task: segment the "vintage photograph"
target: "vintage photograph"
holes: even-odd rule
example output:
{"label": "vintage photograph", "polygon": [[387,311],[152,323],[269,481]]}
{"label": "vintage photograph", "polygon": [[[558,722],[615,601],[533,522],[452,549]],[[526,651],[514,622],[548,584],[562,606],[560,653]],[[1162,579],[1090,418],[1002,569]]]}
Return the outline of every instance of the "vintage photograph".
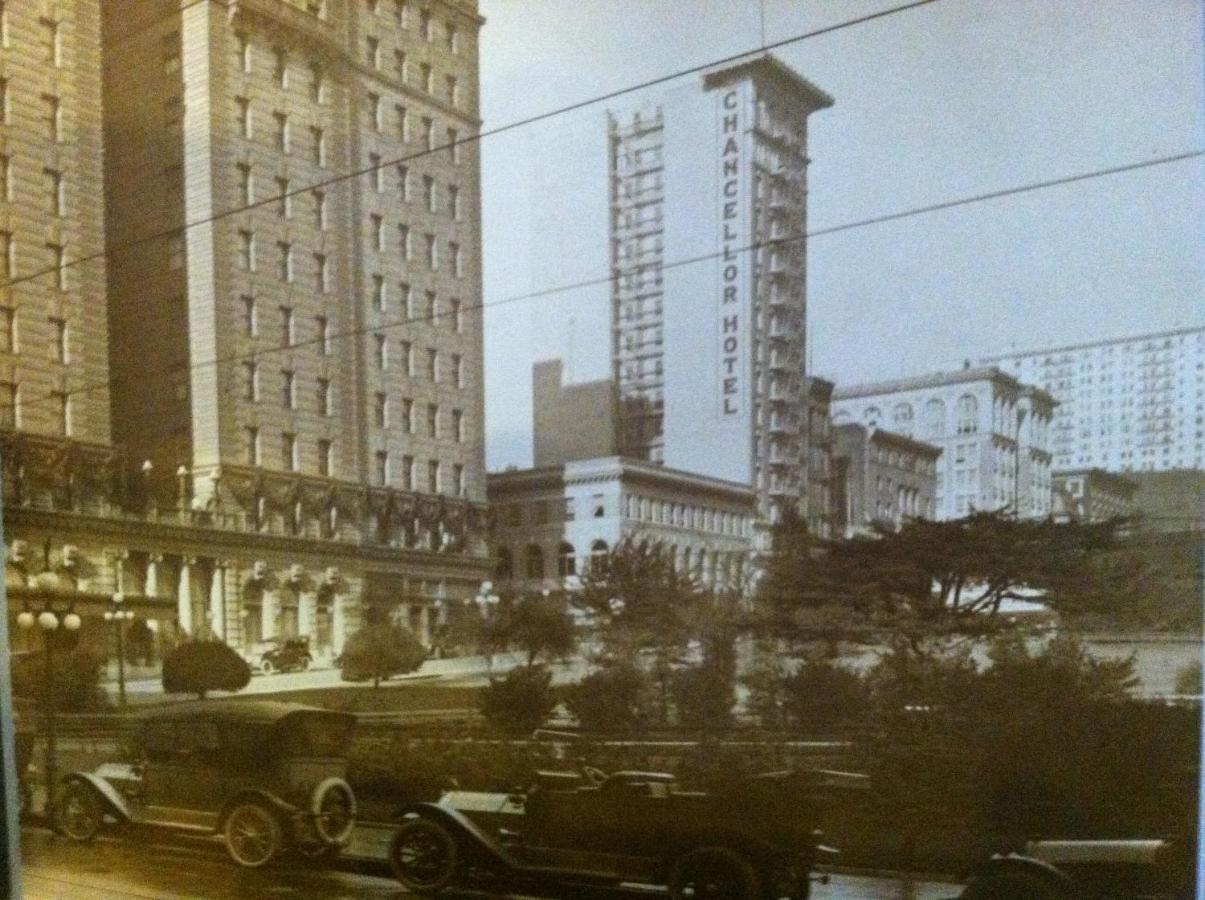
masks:
{"label": "vintage photograph", "polygon": [[5,801],[0,896],[26,900],[530,900],[1190,900],[1201,897],[1202,634],[1205,605],[1205,4],[1182,0],[0,0],[0,591],[0,781]]}

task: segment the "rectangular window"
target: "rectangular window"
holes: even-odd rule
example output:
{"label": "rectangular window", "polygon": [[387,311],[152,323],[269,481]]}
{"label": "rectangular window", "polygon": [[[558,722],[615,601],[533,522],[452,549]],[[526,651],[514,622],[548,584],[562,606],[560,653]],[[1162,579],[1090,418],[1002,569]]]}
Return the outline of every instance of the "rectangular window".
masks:
{"label": "rectangular window", "polygon": [[424,9],[420,11],[420,27],[419,25],[420,34],[424,40],[429,41],[432,39],[432,17],[429,11]]}
{"label": "rectangular window", "polygon": [[451,258],[451,263],[454,276],[459,277],[463,277],[462,256],[461,247],[459,243],[455,242],[449,242],[449,254]]}
{"label": "rectangular window", "polygon": [[17,352],[17,325],[16,310],[11,307],[0,307],[0,352],[11,353]]}
{"label": "rectangular window", "polygon": [[399,224],[399,250],[402,261],[409,261],[411,257],[410,227],[406,224]]}
{"label": "rectangular window", "polygon": [[414,434],[414,401],[409,398],[403,398],[402,403],[402,426],[406,434]]}
{"label": "rectangular window", "polygon": [[244,370],[244,399],[249,402],[257,402],[259,398],[259,390],[258,367],[257,363],[253,362],[246,362],[243,364]]}
{"label": "rectangular window", "polygon": [[0,200],[11,201],[13,197],[12,186],[12,159],[8,153],[0,154]]}
{"label": "rectangular window", "polygon": [[434,383],[438,381],[439,359],[438,350],[433,348],[428,348],[428,366],[427,368],[429,380]]}
{"label": "rectangular window", "polygon": [[459,35],[457,30],[452,23],[448,23],[446,35],[447,37],[447,46],[450,52],[454,54],[459,54]]}
{"label": "rectangular window", "polygon": [[279,279],[285,282],[292,282],[293,278],[293,267],[292,244],[288,242],[278,242],[279,260]]}
{"label": "rectangular window", "polygon": [[66,251],[63,245],[48,243],[46,247],[51,256],[52,262],[52,266],[55,270],[56,276],[56,286],[59,291],[67,291],[67,264]]}
{"label": "rectangular window", "polygon": [[462,411],[455,408],[452,412],[452,429],[454,438],[457,443],[463,443],[465,438],[464,427],[464,416]]}
{"label": "rectangular window", "polygon": [[379,193],[384,190],[384,180],[382,168],[382,157],[378,154],[373,153],[369,155],[369,170],[368,175],[374,191]]}
{"label": "rectangular window", "polygon": [[255,242],[254,235],[251,231],[245,230],[239,230],[240,242],[240,265],[243,271],[255,271]]}
{"label": "rectangular window", "polygon": [[327,198],[325,192],[321,190],[314,190],[312,193],[314,208],[314,219],[316,227],[320,230],[326,230],[328,225],[327,210]]}
{"label": "rectangular window", "polygon": [[319,439],[317,443],[318,459],[318,475],[326,477],[331,477],[333,470],[333,445],[331,441],[327,439]]}
{"label": "rectangular window", "polygon": [[244,309],[244,332],[246,336],[253,337],[258,335],[258,323],[257,306],[255,298],[251,296],[244,296],[241,298]]}
{"label": "rectangular window", "polygon": [[310,88],[311,97],[314,103],[321,104],[325,102],[326,96],[326,87],[324,73],[323,69],[319,63],[313,63],[310,68],[311,75]]}
{"label": "rectangular window", "polygon": [[14,429],[20,427],[19,404],[19,388],[17,384],[3,381],[0,385],[0,428],[7,428]]}
{"label": "rectangular window", "polygon": [[258,427],[254,426],[247,426],[244,431],[245,443],[246,460],[249,465],[256,466],[260,465],[260,436]]}
{"label": "rectangular window", "polygon": [[461,219],[460,204],[460,196],[458,186],[449,184],[447,189],[448,193],[448,206],[449,214],[454,221],[458,221]]}
{"label": "rectangular window", "polygon": [[422,90],[429,94],[432,94],[433,78],[432,67],[426,63],[420,65],[420,78]]}
{"label": "rectangular window", "polygon": [[397,169],[399,186],[399,196],[402,201],[409,202],[409,170],[407,166],[403,165],[399,165]]}
{"label": "rectangular window", "polygon": [[286,51],[282,48],[278,47],[274,49],[274,72],[273,77],[279,87],[283,89],[288,89],[288,68]]}
{"label": "rectangular window", "polygon": [[447,98],[449,103],[454,107],[459,106],[460,102],[459,86],[458,79],[453,75],[448,75],[446,78]]}
{"label": "rectangular window", "polygon": [[397,119],[398,135],[398,139],[404,143],[410,141],[409,128],[409,120],[406,107],[402,105],[396,105],[395,110]]}
{"label": "rectangular window", "polygon": [[44,113],[47,132],[50,140],[54,142],[60,141],[62,136],[61,101],[57,95],[45,94],[42,97],[44,108]]}
{"label": "rectangular window", "polygon": [[252,46],[248,37],[244,34],[236,34],[236,49],[238,54],[240,67],[243,72],[248,74],[252,72],[253,65],[252,50]]}
{"label": "rectangular window", "polygon": [[328,257],[324,254],[314,254],[315,266],[315,288],[320,293],[327,293],[330,287],[329,280],[329,268]]}
{"label": "rectangular window", "polygon": [[281,306],[280,310],[282,318],[281,322],[282,326],[282,346],[288,347],[293,346],[296,342],[295,323],[293,309],[288,306]]}
{"label": "rectangular window", "polygon": [[235,101],[238,113],[238,119],[242,137],[249,140],[253,135],[253,112],[250,100],[245,97],[236,97]]}
{"label": "rectangular window", "polygon": [[437,243],[435,235],[428,233],[425,236],[427,266],[433,271],[438,268],[438,258]]}
{"label": "rectangular window", "polygon": [[44,61],[56,67],[61,67],[61,31],[59,22],[43,17],[39,22],[42,34],[42,48]]}
{"label": "rectangular window", "polygon": [[44,172],[48,202],[50,211],[53,216],[60,217],[64,215],[65,199],[64,180],[62,172],[54,169],[46,168]]}
{"label": "rectangular window", "polygon": [[436,198],[435,181],[433,177],[429,175],[423,175],[423,181],[425,202],[429,212],[436,213]]}
{"label": "rectangular window", "polygon": [[452,363],[454,383],[457,388],[464,388],[463,365],[463,360],[460,354],[453,354],[452,359]]}
{"label": "rectangular window", "polygon": [[378,392],[375,396],[375,423],[378,428],[388,428],[388,399],[386,394],[382,392]]}
{"label": "rectangular window", "polygon": [[427,429],[429,437],[435,439],[439,438],[439,408],[437,404],[428,404],[427,411]]}
{"label": "rectangular window", "polygon": [[460,153],[461,149],[457,130],[453,128],[448,128],[446,134],[446,144],[448,155],[453,163],[460,163]]}
{"label": "rectangular window", "polygon": [[238,177],[241,205],[245,207],[251,205],[254,201],[254,192],[253,175],[251,166],[245,163],[241,163],[236,166],[238,173]]}
{"label": "rectangular window", "polygon": [[376,460],[376,475],[377,483],[383,486],[389,484],[389,453],[385,450],[381,450],[376,452],[375,456]]}
{"label": "rectangular window", "polygon": [[370,218],[374,247],[377,252],[384,251],[384,232],[383,217],[378,214],[372,214]]}
{"label": "rectangular window", "polygon": [[316,395],[317,403],[317,408],[320,415],[327,417],[332,414],[332,387],[329,378],[318,378],[317,383]]}
{"label": "rectangular window", "polygon": [[372,301],[374,309],[378,311],[384,311],[386,307],[385,279],[383,275],[372,275],[372,292],[373,294]]}
{"label": "rectangular window", "polygon": [[377,132],[381,131],[383,126],[382,117],[382,104],[380,95],[371,92],[367,95],[368,113],[373,130]]}
{"label": "rectangular window", "polygon": [[413,348],[411,342],[407,341],[402,341],[401,346],[403,369],[407,377],[413,377]]}
{"label": "rectangular window", "polygon": [[379,39],[373,36],[366,37],[366,61],[373,69],[380,69],[380,43]]}
{"label": "rectangular window", "polygon": [[299,460],[297,436],[293,433],[287,432],[282,432],[282,466],[285,470],[292,471],[297,471],[299,468]]}
{"label": "rectangular window", "polygon": [[288,115],[282,112],[275,112],[274,117],[276,128],[276,143],[278,151],[287,154],[290,152],[290,142],[289,119]]}
{"label": "rectangular window", "polygon": [[327,356],[331,355],[332,351],[332,344],[328,317],[322,316],[318,316],[316,320],[319,347],[322,355]]}
{"label": "rectangular window", "polygon": [[282,406],[286,409],[296,409],[296,382],[295,373],[291,370],[281,370],[282,384]]}
{"label": "rectangular window", "polygon": [[69,437],[72,433],[72,417],[71,396],[65,392],[57,391],[51,393],[51,398],[58,412],[58,432],[60,436]]}
{"label": "rectangular window", "polygon": [[276,178],[278,214],[281,218],[286,219],[291,218],[292,206],[292,200],[290,192],[290,181],[286,178]]}
{"label": "rectangular window", "polygon": [[400,305],[404,316],[407,320],[413,318],[412,297],[411,285],[406,282],[399,283],[400,299]]}
{"label": "rectangular window", "polygon": [[386,335],[381,334],[374,335],[376,364],[378,369],[383,370],[387,369],[388,365],[388,347]]}
{"label": "rectangular window", "polygon": [[310,128],[313,151],[313,162],[320,167],[326,167],[326,138],[324,129],[320,127],[315,126]]}
{"label": "rectangular window", "polygon": [[425,149],[430,151],[435,149],[434,128],[435,128],[433,120],[425,117],[423,120],[423,141]]}
{"label": "rectangular window", "polygon": [[463,329],[462,305],[460,299],[453,299],[450,301],[451,323],[454,331],[460,333]]}
{"label": "rectangular window", "polygon": [[441,486],[441,468],[439,460],[430,460],[428,466],[428,489],[430,493],[435,494],[440,492]]}
{"label": "rectangular window", "polygon": [[415,490],[415,460],[413,456],[407,455],[403,455],[402,469],[403,489],[410,491]]}
{"label": "rectangular window", "polygon": [[0,124],[10,124],[9,106],[9,80],[6,78],[0,78]]}
{"label": "rectangular window", "polygon": [[437,323],[438,311],[438,302],[436,293],[433,291],[426,291],[426,315],[428,320],[434,324]]}
{"label": "rectangular window", "polygon": [[52,359],[56,362],[66,365],[70,362],[68,328],[68,324],[65,319],[53,317],[49,319],[54,337],[52,348]]}
{"label": "rectangular window", "polygon": [[465,475],[464,466],[458,463],[453,465],[453,474],[454,490],[455,496],[465,496],[466,492]]}

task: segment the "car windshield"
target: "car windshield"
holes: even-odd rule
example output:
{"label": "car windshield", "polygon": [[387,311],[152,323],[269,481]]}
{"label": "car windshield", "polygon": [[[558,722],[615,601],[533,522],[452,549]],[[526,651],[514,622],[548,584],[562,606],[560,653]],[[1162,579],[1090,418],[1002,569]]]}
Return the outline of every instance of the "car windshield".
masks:
{"label": "car windshield", "polygon": [[341,716],[327,715],[323,713],[295,713],[279,724],[280,736],[280,755],[288,757],[307,756],[345,756],[355,721]]}

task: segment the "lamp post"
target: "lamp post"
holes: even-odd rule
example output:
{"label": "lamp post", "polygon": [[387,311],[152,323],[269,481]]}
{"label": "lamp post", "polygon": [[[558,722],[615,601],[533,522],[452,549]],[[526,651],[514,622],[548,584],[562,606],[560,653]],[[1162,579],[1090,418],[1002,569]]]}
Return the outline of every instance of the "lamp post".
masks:
{"label": "lamp post", "polygon": [[44,646],[44,695],[43,699],[46,737],[44,762],[46,787],[44,814],[53,827],[55,820],[55,787],[57,772],[56,720],[54,710],[53,675],[53,657],[54,643],[60,628],[69,633],[78,631],[82,624],[80,616],[73,611],[70,606],[62,610],[55,609],[51,599],[48,595],[36,610],[26,606],[17,616],[17,625],[23,629],[30,630],[36,626],[42,633]]}
{"label": "lamp post", "polygon": [[130,610],[123,607],[124,596],[120,591],[112,595],[110,608],[104,612],[103,616],[105,621],[113,625],[116,638],[119,702],[121,706],[126,706],[126,698],[124,664],[124,625],[134,618],[134,613]]}

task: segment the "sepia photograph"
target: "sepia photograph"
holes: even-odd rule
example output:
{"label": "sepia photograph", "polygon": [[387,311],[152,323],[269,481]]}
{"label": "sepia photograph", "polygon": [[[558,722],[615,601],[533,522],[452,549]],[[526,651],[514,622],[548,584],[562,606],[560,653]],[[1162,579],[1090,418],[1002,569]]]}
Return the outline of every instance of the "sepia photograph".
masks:
{"label": "sepia photograph", "polygon": [[0,0],[0,788],[0,900],[640,900],[1201,900],[1205,894],[1201,779],[1205,574],[1205,0]]}

